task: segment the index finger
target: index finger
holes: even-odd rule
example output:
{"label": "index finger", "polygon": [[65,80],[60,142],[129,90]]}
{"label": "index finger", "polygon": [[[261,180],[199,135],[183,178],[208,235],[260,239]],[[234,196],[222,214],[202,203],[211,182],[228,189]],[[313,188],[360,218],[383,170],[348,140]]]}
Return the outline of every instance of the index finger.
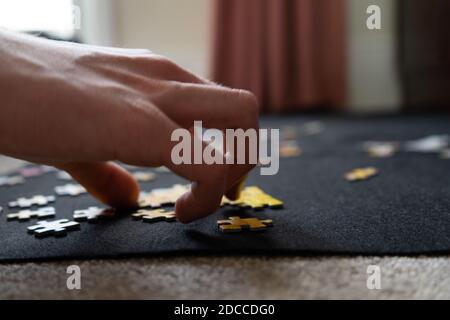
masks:
{"label": "index finger", "polygon": [[[259,109],[257,101],[254,95],[244,90],[233,89],[222,87],[215,85],[202,85],[186,83],[179,83],[171,85],[164,95],[159,98],[156,102],[159,108],[169,117],[179,125],[185,128],[189,128],[193,126],[194,122],[201,120],[204,127],[224,130],[231,129],[255,130],[258,137],[259,122],[258,124]],[[244,180],[246,175],[257,163],[249,163],[249,151],[251,147],[250,143],[259,143],[257,142],[247,142],[244,148],[245,158],[247,162],[243,164],[238,164],[234,160],[234,164],[229,167],[226,187],[227,195],[231,198],[235,198],[238,194],[240,182]],[[225,150],[231,151],[234,156],[235,150]]]}

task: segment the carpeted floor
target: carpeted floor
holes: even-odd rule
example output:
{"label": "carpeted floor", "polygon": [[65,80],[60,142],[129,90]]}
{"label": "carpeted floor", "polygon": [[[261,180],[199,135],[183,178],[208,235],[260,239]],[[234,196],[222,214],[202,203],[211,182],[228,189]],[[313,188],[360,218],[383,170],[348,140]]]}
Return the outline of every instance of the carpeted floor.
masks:
{"label": "carpeted floor", "polygon": [[[0,264],[0,298],[9,299],[179,299],[381,299],[450,299],[450,261],[448,257],[425,257],[413,258],[391,257],[270,257],[183,257],[110,260],[68,261],[37,263]],[[66,288],[67,266],[76,264],[81,268],[81,290],[70,291]],[[367,276],[367,265],[379,265],[381,269],[381,290],[368,290],[366,286]]]}

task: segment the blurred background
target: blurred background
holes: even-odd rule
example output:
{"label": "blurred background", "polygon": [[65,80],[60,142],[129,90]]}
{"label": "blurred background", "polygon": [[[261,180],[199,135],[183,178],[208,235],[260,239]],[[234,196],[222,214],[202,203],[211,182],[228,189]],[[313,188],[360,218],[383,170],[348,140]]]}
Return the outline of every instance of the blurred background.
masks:
{"label": "blurred background", "polygon": [[[450,110],[450,28],[446,25],[450,14],[450,1],[442,0],[201,0],[0,0],[0,26],[21,31],[38,33],[43,36],[92,44],[136,48],[146,48],[168,57],[194,72],[228,86],[249,89],[257,95],[264,111],[273,113],[290,112],[337,111],[357,113],[387,113],[444,110]],[[382,30],[369,30],[366,25],[368,5],[380,5]]]}

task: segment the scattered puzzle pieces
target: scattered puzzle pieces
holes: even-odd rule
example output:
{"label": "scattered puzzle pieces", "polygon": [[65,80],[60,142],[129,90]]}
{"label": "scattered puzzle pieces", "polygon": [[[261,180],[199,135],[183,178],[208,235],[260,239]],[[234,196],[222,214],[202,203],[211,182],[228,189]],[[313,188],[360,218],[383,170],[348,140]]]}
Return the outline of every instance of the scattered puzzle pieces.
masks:
{"label": "scattered puzzle pieces", "polygon": [[237,216],[233,216],[228,219],[224,220],[218,220],[217,223],[219,228],[221,232],[227,233],[240,232],[244,230],[257,231],[261,231],[265,230],[269,227],[273,226],[273,222],[269,219],[263,220],[256,218],[242,218]]}
{"label": "scattered puzzle pieces", "polygon": [[174,205],[178,198],[180,197],[189,190],[189,185],[183,185],[177,184],[170,188],[166,188],[154,189],[148,193],[144,193],[146,192],[141,193],[141,197],[139,203],[140,207],[146,207],[159,208],[165,206]]}
{"label": "scattered puzzle pieces", "polygon": [[67,184],[63,186],[59,186],[55,187],[55,193],[60,196],[72,196],[74,197],[83,194],[87,193],[86,189],[82,186],[78,184]]}
{"label": "scattered puzzle pieces", "polygon": [[100,219],[110,219],[114,217],[116,212],[114,209],[110,208],[107,209],[95,207],[89,207],[88,209],[82,210],[78,210],[74,211],[74,213],[73,217],[75,221],[81,221],[96,222]]}
{"label": "scattered puzzle pieces", "polygon": [[33,210],[26,210],[20,211],[16,213],[12,213],[7,215],[7,220],[9,221],[14,220],[23,221],[27,221],[31,219],[32,218],[36,218],[40,219],[48,217],[55,216],[55,209],[52,207],[44,207],[46,208],[41,208],[37,210],[31,211]]}
{"label": "scattered puzzle pieces", "polygon": [[74,221],[70,221],[67,219],[59,219],[61,220],[47,221],[41,221],[34,225],[27,228],[29,233],[33,233],[36,237],[57,236],[64,236],[68,233],[66,232],[80,228],[80,224]]}
{"label": "scattered puzzle pieces", "polygon": [[283,202],[267,194],[259,188],[255,186],[250,186],[243,189],[238,200],[232,201],[224,197],[222,201],[222,205],[230,205],[237,206],[254,209],[255,210],[260,210],[265,207],[269,207],[273,209],[283,208]]}
{"label": "scattered puzzle pieces", "polygon": [[136,213],[131,216],[136,219],[141,219],[145,222],[149,222],[151,223],[161,221],[172,222],[176,220],[175,212],[173,211],[165,211],[161,209],[156,209],[158,210],[140,210]]}
{"label": "scattered puzzle pieces", "polygon": [[368,167],[366,168],[358,168],[351,171],[345,174],[345,179],[352,182],[355,181],[359,181],[366,180],[378,174],[378,170],[376,168],[372,167]]}
{"label": "scattered puzzle pieces", "polygon": [[13,186],[17,185],[22,184],[25,182],[24,178],[21,176],[10,176],[12,177],[4,176],[0,176],[0,187],[3,186]]}
{"label": "scattered puzzle pieces", "polygon": [[139,182],[149,182],[155,179],[156,175],[154,173],[150,172],[140,171],[138,171],[133,173],[134,178]]}
{"label": "scattered puzzle pieces", "polygon": [[15,201],[9,203],[9,207],[14,208],[18,207],[21,208],[28,208],[34,206],[45,206],[55,201],[55,197],[53,196],[46,196],[38,195],[31,198],[26,198],[22,197],[18,199]]}

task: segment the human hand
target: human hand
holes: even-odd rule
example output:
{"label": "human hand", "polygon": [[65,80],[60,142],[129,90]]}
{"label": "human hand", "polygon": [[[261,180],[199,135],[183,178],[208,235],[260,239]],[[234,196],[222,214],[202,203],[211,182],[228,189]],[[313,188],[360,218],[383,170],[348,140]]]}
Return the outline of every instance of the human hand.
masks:
{"label": "human hand", "polygon": [[162,56],[155,55],[146,50],[134,50],[96,47],[51,41],[0,31],[0,95],[2,99],[0,106],[0,153],[29,161],[51,165],[66,171],[93,195],[103,202],[116,207],[136,207],[139,193],[139,186],[131,174],[111,161],[115,160],[133,165],[153,167],[164,165],[179,175],[193,182],[191,190],[176,202],[176,215],[181,222],[188,222],[207,215],[218,209],[223,194],[236,199],[238,184],[254,165],[249,164],[241,165],[174,165],[171,160],[171,150],[175,143],[171,141],[171,134],[176,128],[191,128],[195,120],[202,120],[204,127],[221,129],[232,128],[258,128],[258,108],[255,97],[249,92],[221,87],[190,73]]}

